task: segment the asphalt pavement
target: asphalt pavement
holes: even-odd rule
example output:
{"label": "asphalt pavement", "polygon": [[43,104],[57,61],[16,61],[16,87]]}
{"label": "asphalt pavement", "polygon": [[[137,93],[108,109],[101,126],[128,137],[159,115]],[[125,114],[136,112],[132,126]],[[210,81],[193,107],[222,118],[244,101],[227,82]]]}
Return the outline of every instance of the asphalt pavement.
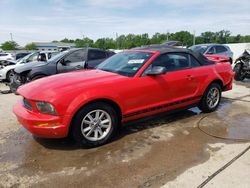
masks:
{"label": "asphalt pavement", "polygon": [[[71,139],[47,139],[35,138],[18,123],[12,111],[12,107],[20,96],[12,94],[0,94],[0,187],[112,187],[213,187],[250,187],[250,152],[249,148],[250,144],[250,81],[236,82],[232,91],[225,92],[219,109],[215,112],[208,114],[201,113],[197,107],[170,115],[160,115],[141,121],[133,122],[124,126],[112,143],[96,148],[89,149],[79,148]],[[6,86],[0,83],[0,90],[6,90]]]}

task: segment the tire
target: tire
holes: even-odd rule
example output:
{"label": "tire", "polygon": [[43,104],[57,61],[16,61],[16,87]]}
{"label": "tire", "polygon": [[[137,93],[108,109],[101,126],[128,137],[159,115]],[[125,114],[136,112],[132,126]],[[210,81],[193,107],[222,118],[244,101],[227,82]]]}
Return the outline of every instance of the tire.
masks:
{"label": "tire", "polygon": [[241,63],[237,63],[234,68],[235,76],[235,80],[238,81],[243,81],[245,79],[245,75],[243,74],[242,73],[242,64]]}
{"label": "tire", "polygon": [[9,70],[6,75],[6,78],[7,82],[11,82],[11,78],[12,80],[14,76],[14,74],[13,70]]}
{"label": "tire", "polygon": [[38,75],[34,77],[30,80],[32,81],[45,77],[45,75]]}
{"label": "tire", "polygon": [[[88,105],[82,108],[76,115],[71,126],[72,126],[70,131],[73,138],[80,146],[89,147],[95,147],[103,145],[109,142],[116,132],[119,124],[118,119],[117,113],[114,109],[114,108],[107,104],[102,102],[97,102]],[[99,112],[99,117],[102,116],[102,118],[100,119],[95,118],[98,117],[97,112]],[[103,122],[106,121],[102,126],[100,122]],[[93,121],[92,122],[90,117],[91,116]]]}
{"label": "tire", "polygon": [[15,74],[13,78],[13,80],[12,78],[9,85],[10,89],[11,92],[16,94],[16,92],[19,86],[21,86],[21,82],[20,84],[17,80],[19,79],[17,79],[17,75]]}
{"label": "tire", "polygon": [[[212,112],[216,110],[218,107],[220,103],[221,97],[221,86],[217,83],[213,83],[211,84],[210,84],[203,95],[203,96],[198,107],[199,107],[200,110],[206,113]],[[213,94],[217,93],[217,95],[215,95]],[[215,104],[210,104],[213,103]],[[215,93],[213,93],[214,91]],[[214,102],[211,102],[212,101]]]}

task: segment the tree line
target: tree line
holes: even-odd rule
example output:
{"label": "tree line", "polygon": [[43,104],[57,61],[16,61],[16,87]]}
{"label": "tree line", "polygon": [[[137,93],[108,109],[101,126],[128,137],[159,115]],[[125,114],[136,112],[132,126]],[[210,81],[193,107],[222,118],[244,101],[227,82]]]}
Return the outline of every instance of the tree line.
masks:
{"label": "tree line", "polygon": [[[213,32],[209,31],[201,33],[198,37],[191,33],[187,31],[181,31],[173,33],[168,32],[166,33],[156,33],[150,37],[148,33],[142,34],[134,34],[120,35],[115,38],[100,38],[95,41],[87,37],[80,39],[71,39],[65,38],[59,41],[52,41],[54,42],[75,43],[76,47],[92,47],[104,49],[127,49],[140,46],[154,44],[161,44],[168,41],[172,40],[176,40],[181,42],[183,46],[187,46],[188,47],[194,44],[213,43],[225,44],[228,43],[235,43],[250,42],[250,35],[231,35],[231,32],[227,30],[222,30],[217,32]],[[7,41],[0,46],[4,50],[14,50],[18,48],[18,44],[14,41]],[[28,43],[23,49],[30,50],[34,50],[36,47],[34,43]]]}

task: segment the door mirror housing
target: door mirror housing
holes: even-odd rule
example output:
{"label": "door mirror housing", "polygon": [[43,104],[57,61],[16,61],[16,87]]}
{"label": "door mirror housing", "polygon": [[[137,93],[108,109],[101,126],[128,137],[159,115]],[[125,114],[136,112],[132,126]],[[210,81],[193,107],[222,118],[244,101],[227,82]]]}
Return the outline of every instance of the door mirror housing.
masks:
{"label": "door mirror housing", "polygon": [[66,66],[66,63],[64,59],[63,59],[59,62],[64,66]]}
{"label": "door mirror housing", "polygon": [[148,73],[147,71],[147,75],[152,76],[154,76],[164,74],[167,72],[166,68],[161,66],[156,66],[152,67],[152,68]]}

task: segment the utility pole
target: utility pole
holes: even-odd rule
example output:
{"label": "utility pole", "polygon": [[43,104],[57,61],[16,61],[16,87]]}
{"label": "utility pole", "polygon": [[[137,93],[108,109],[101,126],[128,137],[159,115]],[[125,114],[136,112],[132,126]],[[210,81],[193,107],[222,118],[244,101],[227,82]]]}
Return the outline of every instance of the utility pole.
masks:
{"label": "utility pole", "polygon": [[10,33],[10,37],[12,42],[13,42],[13,38],[12,33]]}
{"label": "utility pole", "polygon": [[195,45],[196,41],[195,31],[194,30],[193,37],[193,45]]}
{"label": "utility pole", "polygon": [[116,31],[116,48],[119,49],[119,44],[117,38],[118,40],[118,33]]}
{"label": "utility pole", "polygon": [[167,30],[167,41],[169,41],[169,30]]}
{"label": "utility pole", "polygon": [[[12,33],[10,33],[10,37],[12,42],[13,42],[13,37]],[[16,56],[16,51],[14,49],[14,53]]]}

